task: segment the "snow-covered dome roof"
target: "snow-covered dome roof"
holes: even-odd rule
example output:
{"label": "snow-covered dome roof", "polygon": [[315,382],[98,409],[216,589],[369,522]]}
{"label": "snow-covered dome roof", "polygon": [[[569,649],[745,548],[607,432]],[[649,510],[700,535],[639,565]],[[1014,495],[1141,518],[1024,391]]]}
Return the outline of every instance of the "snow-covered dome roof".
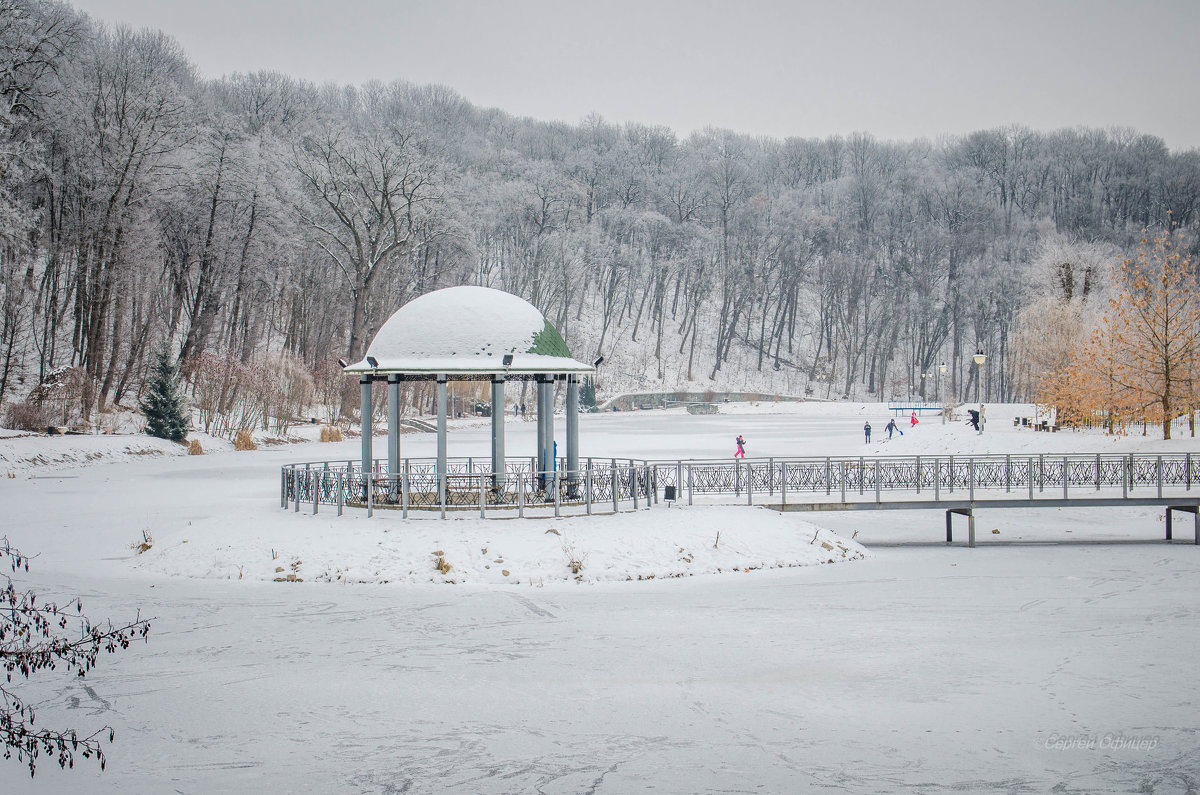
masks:
{"label": "snow-covered dome roof", "polygon": [[[346,373],[458,374],[463,375],[508,374],[513,375],[591,373],[595,368],[574,360],[561,336],[536,307],[521,298],[499,290],[475,286],[460,286],[435,291],[416,298],[397,310],[381,327],[369,346],[364,360],[346,367]],[[512,354],[511,364],[505,367],[503,358]]]}

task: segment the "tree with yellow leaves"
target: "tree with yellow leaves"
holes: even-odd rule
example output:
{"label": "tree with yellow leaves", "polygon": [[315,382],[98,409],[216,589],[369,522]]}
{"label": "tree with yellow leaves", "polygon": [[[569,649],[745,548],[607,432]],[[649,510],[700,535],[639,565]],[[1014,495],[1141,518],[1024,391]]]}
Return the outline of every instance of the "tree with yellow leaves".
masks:
{"label": "tree with yellow leaves", "polygon": [[1191,259],[1182,252],[1178,233],[1166,231],[1144,237],[1136,257],[1126,260],[1114,272],[1114,296],[1099,327],[1079,354],[1045,383],[1038,402],[1055,406],[1067,421],[1107,413],[1110,422],[1140,420],[1163,424],[1163,439],[1171,439],[1171,420],[1193,410],[1197,404],[1197,376],[1200,372],[1200,303]]}

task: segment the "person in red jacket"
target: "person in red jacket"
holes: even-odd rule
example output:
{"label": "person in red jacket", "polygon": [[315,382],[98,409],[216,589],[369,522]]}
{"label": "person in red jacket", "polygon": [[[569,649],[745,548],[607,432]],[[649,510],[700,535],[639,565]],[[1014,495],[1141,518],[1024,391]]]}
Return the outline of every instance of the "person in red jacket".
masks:
{"label": "person in red jacket", "polygon": [[915,411],[913,411],[910,418],[910,428],[918,424],[918,420],[917,415]]}

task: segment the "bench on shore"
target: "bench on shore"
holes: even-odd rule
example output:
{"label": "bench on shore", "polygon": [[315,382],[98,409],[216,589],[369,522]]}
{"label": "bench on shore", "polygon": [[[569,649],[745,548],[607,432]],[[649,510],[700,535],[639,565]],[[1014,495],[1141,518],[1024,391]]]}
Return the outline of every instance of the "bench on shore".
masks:
{"label": "bench on shore", "polygon": [[943,411],[943,404],[939,402],[911,401],[888,401],[888,409],[895,416],[901,416],[915,412],[919,415],[924,415],[926,412],[940,415]]}

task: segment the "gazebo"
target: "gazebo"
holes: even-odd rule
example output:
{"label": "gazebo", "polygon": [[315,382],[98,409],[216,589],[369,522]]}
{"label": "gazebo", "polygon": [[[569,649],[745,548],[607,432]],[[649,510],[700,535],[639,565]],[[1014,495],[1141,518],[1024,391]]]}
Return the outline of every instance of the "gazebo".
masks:
{"label": "gazebo", "polygon": [[594,373],[596,368],[573,359],[563,338],[536,307],[521,298],[499,290],[474,285],[441,289],[418,297],[401,307],[383,324],[369,346],[363,360],[344,367],[345,374],[359,376],[361,390],[362,432],[362,472],[372,471],[372,382],[386,380],[388,387],[388,472],[397,473],[400,467],[400,383],[406,381],[436,381],[438,490],[444,492],[447,467],[447,383],[451,380],[491,380],[491,470],[498,483],[505,473],[504,410],[505,383],[510,379],[536,381],[537,459],[538,476],[543,482],[555,466],[553,414],[555,380],[566,380],[566,479],[571,482],[579,473],[578,404],[580,376]]}

